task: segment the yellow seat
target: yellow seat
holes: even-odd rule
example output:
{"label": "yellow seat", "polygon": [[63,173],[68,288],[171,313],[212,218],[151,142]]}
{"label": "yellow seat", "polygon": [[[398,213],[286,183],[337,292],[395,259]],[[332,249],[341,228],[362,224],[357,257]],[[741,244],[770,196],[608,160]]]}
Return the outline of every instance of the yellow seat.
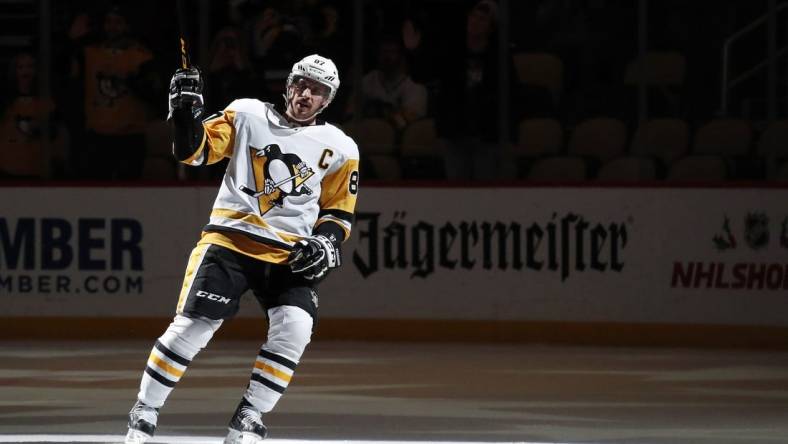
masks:
{"label": "yellow seat", "polygon": [[541,159],[535,162],[531,168],[528,175],[528,180],[542,182],[576,182],[583,181],[588,177],[587,167],[585,161],[581,158],[573,156],[558,156]]}
{"label": "yellow seat", "polygon": [[400,180],[402,176],[401,168],[398,160],[395,156],[386,154],[379,154],[375,155],[370,155],[366,157],[374,171],[375,175],[375,179],[384,180]]}
{"label": "yellow seat", "polygon": [[686,76],[686,59],[684,55],[678,52],[667,52],[654,51],[646,53],[644,57],[635,59],[629,62],[626,68],[625,75],[625,84],[630,86],[639,84],[641,80],[648,86],[677,86],[683,84]]}
{"label": "yellow seat", "polygon": [[707,123],[697,130],[695,137],[693,148],[693,154],[711,154],[725,156],[740,156],[748,154],[752,139],[752,133],[750,123],[742,119],[716,119]]}
{"label": "yellow seat", "polygon": [[613,181],[632,182],[656,180],[656,165],[654,159],[645,157],[627,156],[614,159],[605,164],[599,171],[597,179],[601,181]]}
{"label": "yellow seat", "polygon": [[149,180],[175,180],[177,176],[175,161],[171,156],[167,158],[159,156],[147,156],[144,161],[142,176],[142,179]]}
{"label": "yellow seat", "polygon": [[525,119],[520,122],[517,144],[512,147],[513,154],[520,156],[533,157],[545,155],[557,155],[562,149],[564,136],[562,126],[556,119],[538,118],[536,119]]}
{"label": "yellow seat", "polygon": [[782,120],[771,123],[760,137],[758,145],[758,154],[763,157],[788,158],[788,120]]}
{"label": "yellow seat", "polygon": [[549,90],[553,97],[554,102],[558,102],[563,89],[564,64],[560,58],[552,54],[546,53],[520,53],[513,56],[515,68],[519,81],[524,84],[543,87]]}
{"label": "yellow seat", "polygon": [[172,145],[169,127],[168,123],[164,120],[155,120],[147,123],[144,132],[145,143],[148,156],[167,157],[172,157]]}
{"label": "yellow seat", "polygon": [[357,144],[362,155],[375,154],[390,154],[394,152],[396,147],[395,136],[395,130],[392,125],[383,119],[377,118],[365,118],[358,121],[352,121],[343,125],[344,130]]}
{"label": "yellow seat", "polygon": [[175,180],[177,177],[176,162],[172,153],[172,144],[169,127],[168,123],[164,120],[155,120],[147,123],[144,130],[144,135],[146,150],[146,156],[143,167],[142,178],[146,180]]}
{"label": "yellow seat", "polygon": [[401,147],[401,152],[403,157],[420,157],[424,156],[429,157],[439,156],[441,154],[440,147],[440,143],[437,136],[433,119],[422,119],[411,123],[406,127],[403,133]]}
{"label": "yellow seat", "polygon": [[713,155],[690,155],[677,160],[671,167],[668,173],[667,180],[670,181],[695,182],[717,182],[726,180],[728,176],[728,168],[725,161],[721,156]]}
{"label": "yellow seat", "polygon": [[630,151],[633,155],[654,157],[660,160],[667,166],[678,158],[686,154],[689,146],[689,125],[681,119],[654,119],[642,123],[634,133]]}
{"label": "yellow seat", "polygon": [[782,182],[788,182],[788,162],[786,162],[781,165],[778,169],[773,179],[774,180]]}
{"label": "yellow seat", "polygon": [[593,118],[582,122],[576,126],[570,137],[569,143],[568,154],[595,158],[603,163],[620,156],[624,153],[627,137],[626,125],[618,119],[608,118]]}

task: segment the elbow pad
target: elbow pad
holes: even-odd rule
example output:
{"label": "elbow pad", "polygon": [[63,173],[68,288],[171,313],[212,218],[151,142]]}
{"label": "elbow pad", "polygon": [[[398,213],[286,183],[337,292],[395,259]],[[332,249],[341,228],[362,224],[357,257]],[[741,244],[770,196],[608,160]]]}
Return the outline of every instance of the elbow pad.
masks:
{"label": "elbow pad", "polygon": [[203,140],[205,134],[205,130],[202,123],[202,118],[204,110],[200,102],[191,106],[185,106],[173,109],[168,120],[173,147],[173,154],[177,160],[182,161],[187,159],[193,155],[199,148]]}

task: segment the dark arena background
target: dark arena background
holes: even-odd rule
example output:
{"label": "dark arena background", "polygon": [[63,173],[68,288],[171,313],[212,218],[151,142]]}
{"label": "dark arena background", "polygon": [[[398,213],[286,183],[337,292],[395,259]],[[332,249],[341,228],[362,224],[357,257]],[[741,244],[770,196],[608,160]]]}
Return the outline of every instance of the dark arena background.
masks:
{"label": "dark arena background", "polygon": [[[342,266],[320,285],[318,323],[285,397],[265,419],[273,443],[500,443],[774,444],[788,441],[788,2],[775,0],[664,1],[636,0],[333,0],[185,0],[182,27],[173,1],[1,0],[0,5],[1,120],[0,173],[0,443],[122,442],[151,346],[173,318],[190,253],[207,221],[228,161],[194,168],[175,161],[167,121],[169,80],[181,63],[179,37],[184,35],[191,62],[202,71],[206,112],[220,111],[236,98],[256,98],[281,106],[292,63],[315,52],[336,62],[341,83],[336,98],[321,116],[357,141],[361,158],[353,235],[342,247]],[[267,331],[266,315],[248,294],[237,317],[225,323],[195,360],[162,410],[153,443],[220,443]]]}

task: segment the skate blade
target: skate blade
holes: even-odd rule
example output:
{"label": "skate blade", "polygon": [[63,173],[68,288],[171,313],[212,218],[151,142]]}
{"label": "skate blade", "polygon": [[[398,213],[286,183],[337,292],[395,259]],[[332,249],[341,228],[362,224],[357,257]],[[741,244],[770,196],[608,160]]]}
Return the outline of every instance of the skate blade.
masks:
{"label": "skate blade", "polygon": [[256,434],[248,432],[240,432],[229,428],[229,433],[225,439],[223,444],[259,444],[264,442],[264,438]]}
{"label": "skate blade", "polygon": [[143,432],[133,429],[129,429],[125,438],[124,444],[143,444],[152,437],[151,436]]}

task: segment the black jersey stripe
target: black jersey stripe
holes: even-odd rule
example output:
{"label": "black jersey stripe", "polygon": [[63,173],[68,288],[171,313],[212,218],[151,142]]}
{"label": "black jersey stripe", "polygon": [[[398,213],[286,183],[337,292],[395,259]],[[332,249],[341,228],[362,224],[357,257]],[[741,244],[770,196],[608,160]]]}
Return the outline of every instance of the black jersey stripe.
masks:
{"label": "black jersey stripe", "polygon": [[158,350],[168,358],[177,363],[184,366],[188,366],[190,364],[190,360],[184,358],[174,352],[170,350],[159,341],[157,340],[155,343],[154,347]]}
{"label": "black jersey stripe", "polygon": [[168,379],[158,373],[153,369],[146,365],[145,373],[158,382],[170,388],[175,387],[176,382]]}
{"label": "black jersey stripe", "polygon": [[271,381],[256,373],[252,373],[251,379],[258,382],[275,391],[281,394],[285,391],[286,388]]}
{"label": "black jersey stripe", "polygon": [[202,230],[206,232],[229,232],[241,234],[257,242],[281,248],[289,251],[293,247],[285,243],[253,234],[239,229],[211,224],[207,224]]}
{"label": "black jersey stripe", "polygon": [[259,351],[259,356],[265,359],[267,359],[282,365],[292,370],[296,370],[297,364],[281,356],[262,349]]}
{"label": "black jersey stripe", "polygon": [[329,215],[345,221],[352,224],[354,219],[354,214],[346,211],[335,209],[321,209],[318,214],[318,219],[326,215]]}

